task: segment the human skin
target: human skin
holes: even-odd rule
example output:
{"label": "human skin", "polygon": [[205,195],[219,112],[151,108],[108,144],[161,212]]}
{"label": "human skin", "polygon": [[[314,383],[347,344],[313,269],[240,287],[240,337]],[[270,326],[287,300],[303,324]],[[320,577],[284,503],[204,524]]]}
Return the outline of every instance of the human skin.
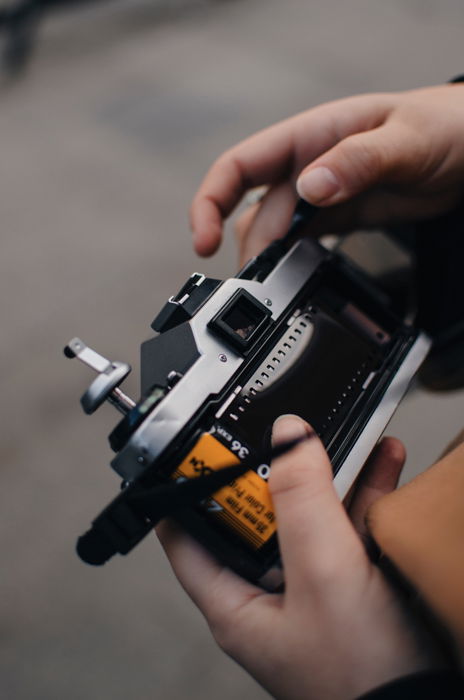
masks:
{"label": "human skin", "polygon": [[186,591],[203,613],[218,644],[276,698],[291,700],[349,700],[398,677],[435,667],[437,661],[426,637],[422,634],[381,572],[369,559],[363,541],[366,535],[364,517],[367,509],[377,498],[395,487],[405,457],[403,445],[393,437],[383,440],[369,460],[348,512],[338,498],[333,485],[331,466],[322,444],[303,420],[285,415],[274,426],[273,438],[276,443],[306,434],[312,437],[272,464],[269,486],[277,517],[279,540],[285,576],[285,591],[277,594],[266,592],[223,567],[185,533],[171,523],[164,523],[158,529],[158,534],[178,578]]}
{"label": "human skin", "polygon": [[192,202],[190,218],[196,252],[201,255],[212,255],[220,244],[224,222],[250,188],[266,185],[267,193],[261,203],[250,208],[238,224],[238,242],[242,262],[261,251],[268,243],[286,232],[298,194],[322,209],[312,224],[311,233],[347,231],[356,227],[368,228],[400,222],[428,218],[451,209],[461,200],[464,192],[464,84],[448,84],[404,92],[360,95],[320,105],[256,133],[223,153],[210,168]]}
{"label": "human skin", "polygon": [[[340,502],[333,487],[331,466],[320,442],[314,436],[272,464],[269,486],[276,511],[286,585],[284,593],[268,594],[224,568],[186,534],[166,522],[158,532],[179,580],[206,618],[219,645],[253,675],[274,697],[289,700],[349,700],[402,675],[437,667],[441,663],[429,639],[404,606],[400,597],[366,553],[364,517],[370,503],[394,488],[404,460],[404,450],[399,442],[390,438],[381,442],[366,466],[348,510]],[[237,238],[242,262],[260,252],[268,243],[286,233],[298,195],[321,208],[309,227],[312,235],[424,219],[452,210],[462,199],[464,192],[464,85],[452,84],[404,92],[355,96],[315,107],[257,133],[224,153],[211,167],[193,200],[190,216],[196,252],[210,256],[220,245],[224,222],[249,189],[265,185],[266,194],[260,203],[250,206],[237,222]],[[285,440],[311,429],[298,418],[284,417],[275,425],[274,440]]]}

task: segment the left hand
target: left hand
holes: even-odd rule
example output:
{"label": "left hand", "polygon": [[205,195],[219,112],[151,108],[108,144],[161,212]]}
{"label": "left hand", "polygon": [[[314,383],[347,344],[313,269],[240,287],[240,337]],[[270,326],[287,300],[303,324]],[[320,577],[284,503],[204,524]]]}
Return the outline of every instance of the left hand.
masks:
{"label": "left hand", "polygon": [[273,240],[282,236],[287,230],[298,194],[321,209],[308,227],[308,233],[317,236],[327,233],[342,233],[358,228],[366,229],[426,219],[451,210],[461,201],[464,194],[463,170],[464,164],[464,84],[448,84],[401,92],[358,95],[319,105],[258,132],[224,152],[212,165],[193,199],[190,215],[196,253],[210,256],[220,244],[224,219],[230,214],[249,189],[263,185],[267,187],[266,197],[246,214],[239,227],[238,244],[242,263],[258,253]]}
{"label": "left hand", "polygon": [[[275,697],[290,700],[345,700],[353,698],[400,676],[429,668],[433,662],[425,644],[418,638],[410,617],[403,609],[399,598],[378,569],[368,558],[361,538],[365,536],[364,513],[373,500],[394,488],[404,461],[404,449],[399,441],[388,437],[378,445],[366,468],[350,506],[351,521],[333,486],[331,465],[320,441],[313,435],[311,440],[302,442],[289,454],[273,461],[269,483],[278,522],[278,534],[286,582],[285,593],[270,594],[244,580],[217,562],[197,543],[171,523],[164,523],[158,529],[158,534],[179,580],[206,618],[218,644]],[[272,439],[277,442],[289,440],[311,430],[300,418],[285,416],[276,422]]]}

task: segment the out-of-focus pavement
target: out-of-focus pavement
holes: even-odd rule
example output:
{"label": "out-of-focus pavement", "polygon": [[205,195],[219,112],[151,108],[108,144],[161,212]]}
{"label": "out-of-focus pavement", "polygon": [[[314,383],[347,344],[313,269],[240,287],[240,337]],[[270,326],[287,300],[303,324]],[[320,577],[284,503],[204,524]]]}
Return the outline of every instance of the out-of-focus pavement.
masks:
{"label": "out-of-focus pavement", "polygon": [[[224,277],[237,271],[231,234],[215,259],[199,261],[191,251],[187,221],[188,202],[207,166],[225,148],[255,130],[318,102],[362,91],[392,90],[442,82],[463,69],[462,34],[464,14],[463,0],[346,0],[252,0],[117,1],[58,15],[45,21],[31,67],[19,81],[0,86],[0,223],[2,250],[0,261],[2,437],[1,451],[0,697],[18,700],[146,699],[263,698],[267,695],[214,646],[203,620],[177,584],[154,537],[149,537],[128,559],[116,558],[100,570],[84,566],[74,554],[74,541],[118,489],[118,480],[107,465],[111,455],[105,439],[118,417],[108,406],[89,419],[81,414],[78,399],[90,377],[83,368],[64,359],[60,348],[76,334],[111,358],[130,361],[136,369],[128,382],[128,393],[137,394],[138,344],[149,335],[149,322],[162,303],[193,270]],[[409,474],[429,464],[462,424],[463,393],[438,396],[415,390],[404,401],[388,431],[404,438],[410,455]]]}

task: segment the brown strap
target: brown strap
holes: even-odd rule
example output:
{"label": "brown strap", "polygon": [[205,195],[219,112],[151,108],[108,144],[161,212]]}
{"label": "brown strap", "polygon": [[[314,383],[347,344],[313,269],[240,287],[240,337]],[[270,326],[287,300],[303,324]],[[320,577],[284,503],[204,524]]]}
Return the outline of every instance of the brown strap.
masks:
{"label": "brown strap", "polygon": [[454,439],[450,442],[443,452],[441,456],[441,458],[442,458],[462,443],[464,442],[464,429],[459,433],[458,433]]}
{"label": "brown strap", "polygon": [[367,518],[368,528],[381,549],[414,586],[451,631],[464,650],[464,446],[462,442],[430,468],[400,489],[380,499],[370,508]]}

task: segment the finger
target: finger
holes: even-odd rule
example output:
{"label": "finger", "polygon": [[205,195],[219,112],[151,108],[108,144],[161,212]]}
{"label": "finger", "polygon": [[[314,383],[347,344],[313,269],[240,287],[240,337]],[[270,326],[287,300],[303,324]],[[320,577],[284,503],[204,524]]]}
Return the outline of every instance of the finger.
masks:
{"label": "finger", "polygon": [[269,485],[276,512],[279,539],[287,589],[298,589],[305,595],[309,584],[318,586],[339,571],[344,562],[354,555],[365,558],[361,544],[333,487],[333,474],[329,460],[321,442],[304,421],[293,416],[284,416],[274,423],[273,440],[277,442],[292,439],[304,434],[312,434],[312,439],[303,442],[289,454],[274,461],[272,465]]}
{"label": "finger", "polygon": [[263,249],[273,241],[283,236],[289,227],[297,199],[296,191],[293,184],[289,182],[285,182],[270,188],[258,206],[251,207],[251,212],[245,212],[236,223],[236,231],[241,265],[245,264],[249,259],[261,253]]}
{"label": "finger", "polygon": [[317,238],[326,234],[343,234],[358,229],[366,230],[409,222],[416,222],[439,215],[455,207],[460,202],[460,193],[455,191],[433,194],[414,194],[409,187],[404,193],[391,191],[386,188],[377,187],[373,190],[360,194],[345,202],[324,208],[319,208],[317,213],[306,227],[305,234]]}
{"label": "finger", "polygon": [[367,537],[365,518],[368,508],[380,497],[392,491],[396,488],[406,457],[404,445],[398,440],[390,436],[381,440],[375,448],[366,463],[357,484],[354,496],[349,509],[349,513],[353,524],[360,537]]}
{"label": "finger", "polygon": [[291,128],[288,124],[288,120],[260,132],[239,144],[222,155],[212,166],[203,181],[192,203],[190,214],[191,227],[193,232],[193,240],[196,252],[202,255],[211,255],[220,244],[223,220],[231,213],[248,189],[256,186],[270,184],[285,179],[291,168],[292,143],[289,132]]}
{"label": "finger", "polygon": [[319,106],[279,123],[252,136],[226,152],[214,163],[204,179],[192,203],[190,217],[196,251],[201,255],[210,255],[218,248],[222,235],[222,222],[231,212],[249,188],[261,185],[276,184],[299,173],[302,168],[349,134],[373,128],[382,122],[391,107],[393,97],[386,95],[370,95],[345,99]]}
{"label": "finger", "polygon": [[381,182],[385,184],[397,182],[407,182],[410,178],[414,185],[420,177],[420,170],[423,163],[428,161],[424,143],[418,136],[417,132],[399,122],[391,121],[369,131],[349,135],[303,170],[297,181],[297,190],[302,197],[313,204],[320,206],[328,206],[346,201],[358,194],[372,188]]}
{"label": "finger", "polygon": [[228,624],[238,610],[257,597],[265,595],[263,590],[249,583],[215,560],[199,543],[194,540],[174,522],[166,521],[157,526],[156,532],[176,575],[185,591],[205,616],[211,626]]}
{"label": "finger", "polygon": [[256,203],[249,205],[234,222],[234,230],[236,242],[239,252],[240,257],[239,257],[241,265],[245,263],[241,254],[244,244],[244,240],[248,233],[258,212],[262,202],[256,202]]}
{"label": "finger", "polygon": [[460,200],[454,191],[437,196],[415,195],[411,192],[400,193],[390,192],[386,189],[377,188],[368,192],[363,193],[343,203],[320,209],[308,227],[308,233],[314,237],[318,237],[327,233],[345,233],[361,227],[366,230],[410,221],[415,222],[426,219],[444,212],[453,207]]}

